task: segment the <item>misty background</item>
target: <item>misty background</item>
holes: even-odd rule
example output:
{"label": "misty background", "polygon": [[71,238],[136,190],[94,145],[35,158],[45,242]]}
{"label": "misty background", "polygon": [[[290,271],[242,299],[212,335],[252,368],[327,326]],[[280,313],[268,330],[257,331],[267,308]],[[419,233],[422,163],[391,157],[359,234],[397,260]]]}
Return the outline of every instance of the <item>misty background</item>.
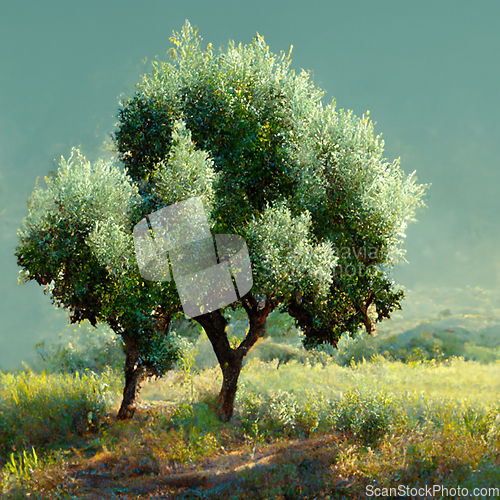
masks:
{"label": "misty background", "polygon": [[[419,182],[431,184],[426,201],[428,208],[417,214],[418,222],[408,226],[406,246],[408,264],[402,262],[393,272],[394,279],[408,291],[404,311],[394,317],[435,315],[442,308],[451,307],[453,313],[478,313],[500,319],[500,236],[499,209],[500,163],[499,156],[500,68],[499,2],[487,1],[473,2],[452,0],[410,2],[392,1],[224,1],[183,3],[163,0],[133,1],[36,1],[2,2],[0,21],[0,270],[1,281],[0,319],[0,369],[6,370],[34,358],[36,344],[77,327],[68,327],[66,311],[56,310],[38,283],[19,284],[16,257],[17,231],[28,212],[27,201],[38,179],[57,169],[61,155],[67,158],[75,145],[91,160],[113,155],[106,147],[116,124],[120,98],[132,95],[141,75],[150,71],[155,56],[166,61],[172,30],[179,31],[187,18],[198,29],[205,45],[226,46],[229,39],[247,44],[259,33],[275,54],[293,47],[292,69],[313,70],[313,82],[327,92],[323,102],[337,101],[337,109],[350,109],[359,117],[369,109],[377,134],[383,134],[386,159],[401,158],[401,166],[408,175],[416,169]],[[418,290],[419,303],[411,297]]]}

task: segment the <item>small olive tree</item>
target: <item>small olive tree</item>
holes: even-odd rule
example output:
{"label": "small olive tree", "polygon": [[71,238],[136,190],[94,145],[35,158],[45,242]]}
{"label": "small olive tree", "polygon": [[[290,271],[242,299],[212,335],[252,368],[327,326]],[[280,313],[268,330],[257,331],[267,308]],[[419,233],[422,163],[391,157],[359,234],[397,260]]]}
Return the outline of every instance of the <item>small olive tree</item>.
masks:
{"label": "small olive tree", "polygon": [[107,324],[122,338],[125,355],[125,384],[122,403],[118,415],[119,420],[133,416],[135,399],[141,381],[147,376],[162,376],[178,357],[178,351],[168,342],[167,334],[171,320],[176,311],[176,293],[172,285],[152,283],[141,279],[133,249],[132,230],[134,222],[140,220],[145,209],[136,185],[115,165],[100,161],[92,165],[75,149],[68,161],[62,159],[58,172],[46,177],[47,189],[36,187],[28,203],[30,211],[18,233],[20,243],[16,250],[18,265],[22,267],[21,283],[34,280],[45,287],[45,293],[50,295],[54,304],[69,310],[71,323],[87,320],[95,327],[98,321]]}
{"label": "small olive tree", "polygon": [[[414,219],[415,210],[421,205],[426,186],[417,183],[414,174],[406,177],[397,160],[391,163],[382,158],[384,141],[373,133],[373,124],[368,117],[357,118],[350,112],[336,111],[335,102],[325,106],[320,102],[324,93],[312,85],[306,72],[297,75],[290,68],[290,55],[274,56],[259,35],[247,46],[229,44],[227,50],[215,54],[210,43],[204,50],[195,30],[187,22],[180,33],[174,33],[171,62],[154,62],[153,73],[144,77],[134,96],[123,103],[115,140],[121,159],[151,211],[196,195],[201,183],[208,194],[203,200],[213,233],[239,234],[247,241],[253,269],[253,289],[229,307],[244,309],[248,315],[249,331],[238,347],[231,347],[227,337],[227,321],[221,309],[194,318],[207,332],[222,370],[223,380],[218,402],[221,419],[230,420],[243,359],[265,330],[267,316],[275,309],[289,313],[304,331],[306,348],[325,342],[335,345],[343,332],[353,335],[363,326],[370,334],[374,323],[390,316],[391,312],[402,307],[403,291],[397,290],[387,271],[405,253],[401,246],[407,224]],[[206,162],[206,168],[199,172],[190,168],[193,158]],[[183,143],[184,157],[179,156],[179,141]]]}

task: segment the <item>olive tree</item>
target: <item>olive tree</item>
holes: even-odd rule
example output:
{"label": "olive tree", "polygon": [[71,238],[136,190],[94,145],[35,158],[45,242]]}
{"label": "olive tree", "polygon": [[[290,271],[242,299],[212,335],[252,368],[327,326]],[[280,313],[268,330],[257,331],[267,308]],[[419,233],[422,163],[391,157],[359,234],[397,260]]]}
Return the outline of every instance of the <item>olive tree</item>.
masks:
{"label": "olive tree", "polygon": [[141,381],[147,376],[162,376],[179,356],[177,350],[168,340],[167,335],[172,318],[176,311],[176,292],[169,283],[157,284],[143,280],[138,272],[132,239],[132,226],[143,216],[144,203],[131,179],[115,165],[101,161],[92,164],[76,149],[68,160],[62,159],[57,173],[53,172],[46,179],[47,189],[36,186],[28,203],[29,213],[18,233],[20,243],[16,250],[18,265],[22,267],[20,282],[34,280],[45,287],[45,293],[51,295],[53,303],[68,310],[71,323],[87,320],[94,326],[99,322],[108,324],[114,332],[122,337],[125,356],[125,385],[118,419],[127,419],[133,415],[135,398]]}
{"label": "olive tree", "polygon": [[[406,227],[423,201],[426,186],[418,184],[414,175],[404,175],[398,160],[390,162],[383,158],[383,142],[380,135],[375,136],[369,115],[359,118],[343,110],[337,111],[335,101],[327,105],[322,102],[323,92],[314,86],[306,72],[297,75],[290,67],[290,54],[273,55],[259,34],[249,46],[230,44],[216,54],[210,44],[203,49],[196,31],[187,21],[181,32],[172,34],[171,61],[154,63],[152,73],[144,76],[134,95],[125,101],[119,112],[119,124],[114,138],[121,159],[143,198],[147,199],[152,211],[193,196],[199,182],[209,182],[212,195],[203,199],[213,232],[243,236],[248,246],[253,270],[253,288],[228,307],[246,310],[248,317],[248,333],[237,347],[231,347],[227,337],[227,321],[223,308],[193,317],[204,329],[213,347],[222,371],[223,380],[219,398],[219,414],[224,421],[231,418],[243,358],[265,331],[266,319],[274,309],[289,313],[305,333],[305,346],[311,348],[326,341],[335,346],[344,331],[354,336],[362,326],[370,333],[375,323],[389,317],[391,312],[400,308],[404,295],[390,278],[390,268],[405,254],[402,245]],[[204,177],[189,176],[189,160],[174,161],[180,130],[191,145],[191,155],[199,154],[211,165]]]}

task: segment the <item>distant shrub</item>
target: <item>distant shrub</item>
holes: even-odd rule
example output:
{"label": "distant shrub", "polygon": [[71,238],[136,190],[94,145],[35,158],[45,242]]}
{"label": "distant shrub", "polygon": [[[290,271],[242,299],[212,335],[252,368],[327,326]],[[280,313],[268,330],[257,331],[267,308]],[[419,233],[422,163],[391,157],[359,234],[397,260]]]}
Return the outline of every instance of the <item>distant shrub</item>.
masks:
{"label": "distant shrub", "polygon": [[378,353],[374,339],[364,332],[360,332],[355,338],[353,338],[345,334],[342,336],[337,345],[337,351],[334,355],[337,363],[343,366],[348,366],[352,363],[358,363],[364,359],[368,361],[375,355]]}
{"label": "distant shrub", "polygon": [[274,341],[272,337],[269,337],[257,343],[244,360],[244,365],[252,359],[257,358],[264,362],[269,362],[277,359],[279,365],[288,363],[290,360],[305,361],[309,357],[307,352],[300,346],[294,346],[284,343]]}
{"label": "distant shrub", "polygon": [[108,328],[103,326],[95,330],[89,323],[79,324],[70,334],[61,334],[61,342],[56,342],[48,346],[44,342],[37,344],[36,348],[39,358],[33,363],[33,369],[38,372],[45,371],[49,373],[70,373],[81,372],[87,369],[98,373],[108,367],[118,372],[122,372],[125,358],[122,347],[124,342]]}
{"label": "distant shrub", "polygon": [[300,338],[299,330],[295,327],[293,318],[292,318],[286,313],[281,313],[277,310],[274,310],[269,316],[266,323],[266,335],[271,337],[274,339],[288,340],[295,341],[296,344],[300,343]]}
{"label": "distant shrub", "polygon": [[349,391],[342,400],[333,405],[332,412],[333,425],[338,430],[351,433],[354,437],[358,438],[363,445],[372,447],[376,447],[388,432],[394,416],[391,408],[383,397],[367,399],[353,392]]}
{"label": "distant shrub", "polygon": [[465,355],[465,344],[463,340],[451,331],[441,331],[434,333],[434,337],[441,341],[441,347],[445,358],[458,357]]}
{"label": "distant shrub", "polygon": [[475,343],[465,344],[464,354],[464,358],[472,360],[477,361],[484,364],[492,363],[499,359],[499,355],[498,350],[486,347],[475,345]]}
{"label": "distant shrub", "polygon": [[251,393],[240,398],[237,405],[238,415],[244,432],[253,439],[257,438],[268,441],[284,437],[290,438],[307,437],[316,430],[323,431],[329,431],[336,430],[350,434],[366,446],[376,447],[387,433],[391,425],[396,419],[395,411],[389,399],[383,394],[370,398],[349,391],[342,399],[326,399],[320,394],[310,394],[305,398],[291,392],[283,391],[278,391],[271,395],[259,395]]}
{"label": "distant shrub", "polygon": [[498,348],[500,345],[500,324],[491,327],[483,328],[478,334],[477,345],[484,347],[494,348]]}
{"label": "distant shrub", "polygon": [[[473,334],[463,329],[457,331],[440,329],[424,322],[421,327],[399,334],[386,337],[372,337],[361,331],[354,339],[344,334],[331,354],[338,364],[342,366],[349,366],[353,363],[358,363],[364,360],[369,361],[382,357],[390,361],[401,361],[405,363],[432,360],[441,361],[455,357],[463,357],[467,360],[472,360],[484,363],[490,363],[500,359],[498,348],[481,346],[478,342],[487,342],[482,338],[478,341],[470,341],[466,334],[475,339],[479,335]],[[333,348],[321,345],[320,351],[328,352]]]}
{"label": "distant shrub", "polygon": [[294,392],[278,391],[271,395],[258,395],[252,392],[238,399],[236,407],[241,427],[245,435],[253,440],[262,441],[270,441],[284,437],[302,437],[307,436],[318,427],[323,417],[322,410],[319,403],[321,398],[315,401],[312,397],[306,401],[300,400]]}

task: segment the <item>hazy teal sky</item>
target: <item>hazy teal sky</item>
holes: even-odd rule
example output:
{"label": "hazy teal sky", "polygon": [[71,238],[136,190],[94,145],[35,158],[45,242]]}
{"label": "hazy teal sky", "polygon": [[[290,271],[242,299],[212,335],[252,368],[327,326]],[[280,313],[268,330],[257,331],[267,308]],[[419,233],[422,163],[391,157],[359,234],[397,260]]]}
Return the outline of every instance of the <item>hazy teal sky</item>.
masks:
{"label": "hazy teal sky", "polygon": [[119,95],[132,95],[134,86],[156,55],[165,59],[172,30],[179,31],[186,19],[198,27],[204,41],[217,47],[231,39],[248,44],[259,31],[274,52],[287,51],[293,43],[292,68],[313,70],[314,82],[327,91],[326,102],[336,97],[338,108],[352,109],[357,116],[369,111],[386,143],[386,155],[389,160],[399,157],[406,173],[416,170],[420,182],[431,183],[426,211],[419,214],[419,222],[407,229],[408,264],[395,269],[395,279],[408,288],[418,285],[463,287],[470,285],[496,289],[500,284],[500,225],[498,221],[500,174],[499,145],[500,33],[500,3],[496,1],[330,1],[203,1],[179,2],[152,0],[142,1],[8,1],[1,2],[0,31],[0,269],[2,284],[0,307],[0,369],[31,357],[34,344],[46,336],[56,334],[66,322],[65,313],[57,313],[38,285],[31,283],[21,287],[17,284],[18,270],[14,253],[17,242],[16,232],[27,212],[26,202],[37,179],[56,169],[60,155],[68,156],[72,146],[78,146],[93,160],[116,123]]}

